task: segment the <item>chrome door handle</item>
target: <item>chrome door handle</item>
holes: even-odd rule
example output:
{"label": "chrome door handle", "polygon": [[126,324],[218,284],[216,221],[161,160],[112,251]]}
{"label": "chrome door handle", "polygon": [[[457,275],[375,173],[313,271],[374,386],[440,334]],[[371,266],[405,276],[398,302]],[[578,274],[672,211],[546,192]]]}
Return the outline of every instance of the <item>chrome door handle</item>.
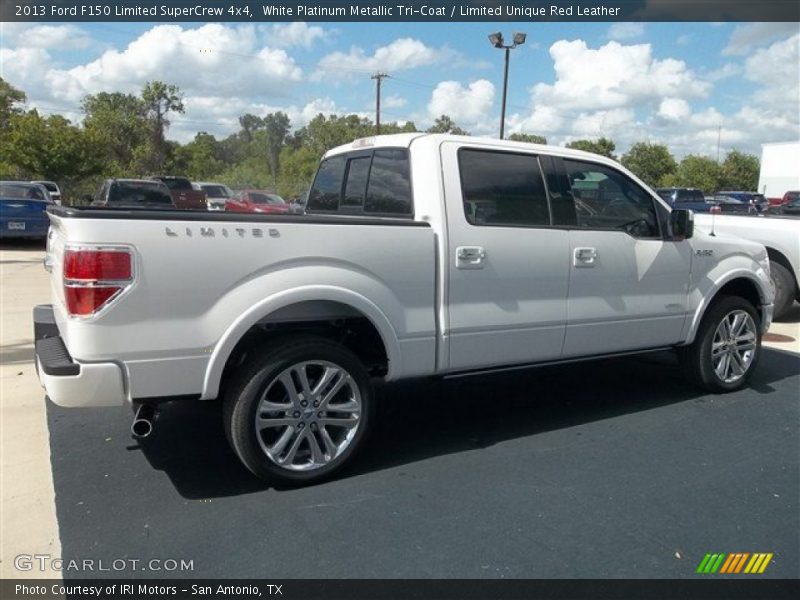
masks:
{"label": "chrome door handle", "polygon": [[592,267],[595,265],[598,254],[596,248],[586,247],[579,247],[574,249],[573,264],[576,267]]}
{"label": "chrome door handle", "polygon": [[483,247],[473,246],[462,246],[456,248],[457,267],[462,268],[480,268],[486,258],[486,252]]}

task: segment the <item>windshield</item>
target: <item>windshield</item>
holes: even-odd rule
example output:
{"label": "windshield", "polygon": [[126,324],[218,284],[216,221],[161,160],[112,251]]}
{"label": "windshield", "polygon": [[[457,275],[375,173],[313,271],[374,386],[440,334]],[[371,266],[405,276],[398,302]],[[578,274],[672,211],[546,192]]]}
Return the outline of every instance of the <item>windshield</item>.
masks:
{"label": "windshield", "polygon": [[232,197],[232,193],[226,186],[220,185],[202,185],[201,188],[206,194],[210,198],[227,198]]}
{"label": "windshield", "polygon": [[30,199],[48,201],[43,190],[38,185],[24,184],[0,184],[0,196],[7,198],[26,199]]}
{"label": "windshield", "polygon": [[182,178],[177,178],[161,177],[156,179],[163,182],[170,190],[193,190],[191,183],[188,179]]}
{"label": "windshield", "polygon": [[118,204],[158,204],[172,206],[172,199],[162,185],[156,182],[118,182],[112,185],[109,195],[109,203]]}
{"label": "windshield", "polygon": [[252,191],[249,195],[250,201],[256,204],[285,204],[284,200],[279,196],[273,194],[257,193],[252,193]]}
{"label": "windshield", "polygon": [[663,199],[670,203],[672,203],[672,196],[673,192],[670,190],[657,190],[658,195]]}
{"label": "windshield", "polygon": [[58,192],[58,189],[55,183],[51,182],[34,182],[44,186],[49,192]]}

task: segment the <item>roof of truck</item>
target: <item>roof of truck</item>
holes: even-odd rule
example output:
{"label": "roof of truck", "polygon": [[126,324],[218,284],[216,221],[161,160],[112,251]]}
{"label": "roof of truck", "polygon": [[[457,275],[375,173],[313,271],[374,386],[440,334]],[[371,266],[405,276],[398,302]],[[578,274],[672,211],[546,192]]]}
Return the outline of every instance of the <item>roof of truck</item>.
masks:
{"label": "roof of truck", "polygon": [[357,139],[351,143],[342,145],[331,149],[324,156],[328,157],[351,151],[383,147],[408,148],[414,140],[422,138],[430,139],[433,143],[441,143],[446,141],[461,142],[466,144],[483,145],[506,148],[510,150],[533,151],[543,154],[552,154],[567,157],[616,162],[606,157],[580,150],[558,146],[537,144],[477,136],[467,136],[448,134],[434,134],[417,132],[386,135],[380,135]]}

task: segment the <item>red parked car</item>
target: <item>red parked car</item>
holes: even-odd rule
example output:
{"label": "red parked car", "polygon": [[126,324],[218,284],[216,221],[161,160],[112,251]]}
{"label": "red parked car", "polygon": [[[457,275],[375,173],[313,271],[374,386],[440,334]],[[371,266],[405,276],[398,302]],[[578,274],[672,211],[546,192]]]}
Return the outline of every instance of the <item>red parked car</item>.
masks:
{"label": "red parked car", "polygon": [[289,205],[279,196],[273,192],[261,190],[242,190],[236,197],[225,202],[225,210],[235,212],[275,213],[287,213],[289,210]]}

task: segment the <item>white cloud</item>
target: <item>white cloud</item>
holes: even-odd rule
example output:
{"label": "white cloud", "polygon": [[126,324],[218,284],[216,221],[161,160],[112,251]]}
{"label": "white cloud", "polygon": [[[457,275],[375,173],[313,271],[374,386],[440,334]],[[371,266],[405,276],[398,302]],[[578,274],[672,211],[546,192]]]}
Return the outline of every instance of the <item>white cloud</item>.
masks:
{"label": "white cloud", "polygon": [[380,70],[394,72],[410,69],[432,64],[440,60],[446,51],[438,50],[428,46],[416,39],[410,38],[399,38],[387,45],[377,48],[372,55],[367,55],[362,48],[354,46],[346,53],[338,51],[329,54],[320,59],[315,75],[315,79],[330,78],[336,78],[340,79],[348,72],[352,73],[361,72],[368,73]]}
{"label": "white cloud", "polygon": [[757,50],[745,63],[745,74],[746,78],[758,84],[759,88],[754,95],[754,99],[760,105],[786,112],[791,111],[797,116],[800,100],[800,40],[800,34],[796,34],[788,38],[773,44],[767,48]]}
{"label": "white cloud", "polygon": [[72,25],[36,25],[25,23],[16,23],[8,22],[2,24],[2,40],[5,45],[14,47],[35,48],[58,50],[65,50],[87,48],[90,43],[90,38],[84,30]]}
{"label": "white cloud", "polygon": [[644,23],[638,22],[618,22],[611,25],[607,34],[607,38],[613,40],[628,40],[638,38],[644,35],[645,29]]}
{"label": "white cloud", "polygon": [[444,114],[450,116],[458,125],[465,126],[480,124],[485,120],[493,105],[495,89],[493,84],[487,80],[481,79],[471,82],[467,87],[456,81],[444,81],[439,83],[434,90],[428,105],[428,115],[434,119]]}
{"label": "white cloud", "polygon": [[661,102],[657,113],[658,117],[667,121],[675,122],[684,120],[691,115],[691,108],[687,101],[680,98],[664,98]]}
{"label": "white cloud", "polygon": [[533,87],[533,104],[558,106],[565,110],[576,109],[595,110],[627,107],[646,102],[659,102],[663,97],[686,98],[702,98],[709,94],[711,85],[697,77],[682,61],[669,58],[661,60],[653,58],[651,44],[623,45],[613,41],[597,49],[590,49],[583,40],[568,41],[562,40],[553,44],[550,49],[557,81],[552,85],[538,84]]}
{"label": "white cloud", "polygon": [[50,97],[50,89],[45,77],[51,62],[51,58],[47,51],[41,48],[33,48],[19,47],[15,49],[0,48],[0,63],[2,67],[2,77],[12,85],[24,91],[29,99],[46,98]]}
{"label": "white cloud", "polygon": [[401,108],[407,105],[407,99],[395,94],[382,98],[382,106],[383,106],[389,109],[396,108]]}
{"label": "white cloud", "polygon": [[737,26],[731,35],[727,45],[723,51],[723,55],[746,55],[753,49],[770,43],[788,34],[797,33],[800,29],[799,23],[785,22],[764,22],[762,23],[750,23]]}
{"label": "white cloud", "polygon": [[325,32],[322,27],[316,26],[310,26],[304,22],[293,22],[284,24],[279,23],[259,28],[267,34],[266,42],[269,46],[286,48],[291,47],[301,47],[306,49],[310,49],[316,40],[323,37]]}
{"label": "white cloud", "polygon": [[572,130],[574,134],[580,137],[595,137],[604,136],[609,131],[615,131],[622,128],[628,127],[635,122],[635,111],[631,108],[620,108],[615,109],[582,114],[572,120]]}
{"label": "white cloud", "polygon": [[714,82],[720,81],[724,79],[742,74],[742,68],[739,64],[731,63],[725,63],[722,67],[703,73],[703,76],[707,81]]}
{"label": "white cloud", "polygon": [[121,50],[108,50],[94,61],[68,69],[53,68],[51,58],[43,56],[34,71],[21,72],[20,67],[12,67],[16,73],[16,83],[27,91],[31,80],[41,76],[46,83],[49,97],[78,104],[85,95],[105,91],[138,92],[146,81],[158,79],[176,84],[186,93],[208,94],[210,90],[240,95],[285,96],[291,84],[300,80],[303,72],[285,50],[258,46],[255,27],[250,26],[234,27],[213,23],[193,29],[185,29],[178,25],[160,25],[148,30]]}
{"label": "white cloud", "polygon": [[[733,147],[758,154],[761,142],[800,138],[798,73],[800,34],[755,51],[744,64],[728,63],[714,70],[698,73],[691,71],[684,62],[670,58],[654,58],[649,44],[623,45],[613,41],[596,49],[589,48],[583,41],[558,41],[550,47],[556,79],[552,84],[536,84],[531,90],[530,111],[513,113],[509,119],[509,130],[545,135],[551,143],[563,143],[580,138],[610,137],[616,142],[618,151],[623,152],[633,143],[643,140],[666,143],[679,159],[688,153],[716,156],[718,140],[722,156]],[[742,83],[741,107],[738,111],[723,113],[711,105],[698,110],[692,104],[709,99],[714,82],[742,75],[758,85],[754,93],[750,84]]]}
{"label": "white cloud", "polygon": [[567,126],[567,119],[555,106],[540,105],[536,105],[533,109],[531,113],[527,115],[513,114],[507,117],[508,123],[508,128],[510,133],[520,133],[543,134],[557,132],[564,132]]}

